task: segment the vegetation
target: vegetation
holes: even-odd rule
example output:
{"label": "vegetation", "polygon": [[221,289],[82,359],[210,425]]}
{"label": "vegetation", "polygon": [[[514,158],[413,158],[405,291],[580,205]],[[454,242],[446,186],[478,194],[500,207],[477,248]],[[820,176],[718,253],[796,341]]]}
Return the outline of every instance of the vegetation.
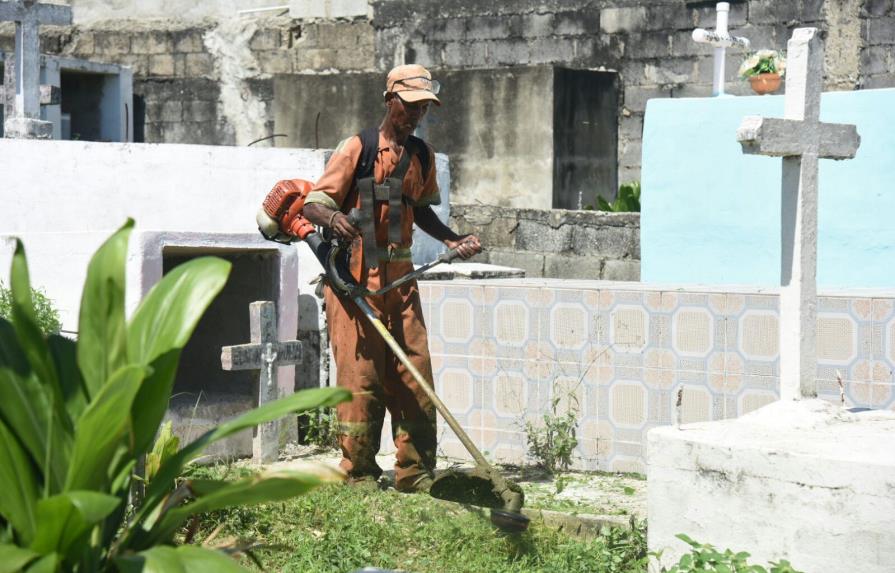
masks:
{"label": "vegetation", "polygon": [[766,568],[759,565],[750,565],[747,561],[750,553],[744,552],[734,553],[729,549],[722,552],[709,544],[700,544],[682,533],[676,536],[692,547],[691,552],[685,555],[670,569],[662,569],[666,573],[690,573],[701,572],[724,573],[799,573],[785,560],[770,563],[770,568]]}
{"label": "vegetation", "polygon": [[[208,432],[180,450],[168,430],[155,439],[169,400],[180,355],[205,309],[223,287],[231,265],[219,258],[198,258],[169,272],[149,293],[127,323],[124,311],[124,274],[127,243],[134,222],[130,221],[102,245],[90,262],[80,308],[78,341],[40,332],[23,246],[17,241],[11,272],[10,321],[0,319],[0,572],[45,572],[142,571],[225,572],[243,569],[225,553],[192,545],[174,546],[185,523],[195,515],[234,506],[287,499],[321,484],[321,478],[298,472],[275,472],[235,480],[209,479],[178,480],[185,466],[210,444],[246,428],[318,406],[331,406],[351,396],[340,389],[317,389],[266,404]],[[135,469],[149,450],[145,479]],[[138,502],[128,504],[132,487]]]}
{"label": "vegetation", "polygon": [[638,181],[621,184],[616,198],[611,204],[599,195],[597,198],[597,209],[601,211],[614,212],[640,212],[640,203],[641,187]]}
{"label": "vegetation", "polygon": [[772,50],[760,50],[749,55],[740,67],[737,74],[744,79],[763,73],[776,73],[782,76],[785,74],[786,61],[783,55],[776,51]]}
{"label": "vegetation", "polygon": [[322,450],[330,450],[339,449],[337,418],[335,408],[322,408],[301,414],[298,419],[299,426],[303,439],[303,443],[315,446]]}
{"label": "vegetation", "polygon": [[[463,573],[473,572],[506,573],[525,572],[612,573],[645,572],[647,560],[645,530],[642,523],[632,530],[606,528],[601,539],[581,540],[548,528],[535,518],[528,531],[520,535],[503,535],[491,525],[486,511],[444,502],[422,495],[401,494],[392,490],[371,492],[367,489],[332,485],[319,488],[304,496],[277,503],[217,511],[203,518],[196,540],[201,542],[208,537],[248,537],[261,541],[264,547],[255,553],[267,570],[308,573],[350,572],[367,566],[416,572]],[[195,469],[206,477],[228,475],[228,469],[220,467]],[[246,470],[230,468],[229,472],[238,474]]]}
{"label": "vegetation", "polygon": [[[59,333],[61,328],[61,323],[58,310],[55,307],[52,301],[42,290],[31,288],[31,299],[33,304],[36,323],[41,332],[46,335]],[[8,321],[11,319],[12,309],[12,292],[0,281],[0,317]]]}
{"label": "vegetation", "polygon": [[[574,393],[569,392],[567,396],[555,395],[551,403],[551,410],[542,416],[542,425],[526,419],[524,426],[529,456],[535,460],[536,464],[551,473],[558,471],[566,471],[571,467],[573,453],[578,444],[577,436],[578,418],[578,408],[577,399]],[[560,405],[564,400],[567,407],[565,412],[560,412]]]}

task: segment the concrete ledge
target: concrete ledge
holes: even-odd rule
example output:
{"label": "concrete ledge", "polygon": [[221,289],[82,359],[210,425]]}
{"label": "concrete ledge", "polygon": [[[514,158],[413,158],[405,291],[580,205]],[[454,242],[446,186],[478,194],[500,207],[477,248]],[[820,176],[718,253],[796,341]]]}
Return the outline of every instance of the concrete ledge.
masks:
{"label": "concrete ledge", "polygon": [[788,559],[796,569],[807,571],[880,573],[890,571],[895,559],[895,433],[895,411],[851,412],[819,399],[796,402],[776,402],[736,420],[658,428],[648,433],[649,550],[662,551],[663,563],[670,566],[689,548],[674,536],[681,533],[718,547],[749,551],[756,563]]}

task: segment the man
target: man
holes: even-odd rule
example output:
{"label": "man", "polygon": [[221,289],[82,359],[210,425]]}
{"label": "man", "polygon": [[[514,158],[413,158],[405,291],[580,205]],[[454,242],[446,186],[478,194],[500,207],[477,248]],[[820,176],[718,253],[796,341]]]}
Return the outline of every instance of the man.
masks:
{"label": "man", "polygon": [[[482,250],[477,236],[458,236],[440,221],[430,206],[441,202],[436,182],[434,154],[430,147],[412,135],[432,104],[440,105],[438,83],[432,80],[430,72],[420,65],[400,65],[388,73],[384,98],[386,113],[378,129],[365,131],[340,143],[305,203],[303,214],[314,224],[329,228],[340,240],[351,242],[351,271],[357,281],[373,291],[414,270],[410,255],[413,223],[465,259]],[[350,482],[376,482],[382,471],[374,460],[378,451],[385,410],[390,411],[396,448],[395,487],[402,492],[427,491],[432,482],[436,451],[435,411],[431,401],[350,299],[341,297],[327,286],[324,297],[333,354],[335,358],[339,386],[353,391],[353,402],[338,405],[340,444],[343,456],[341,467],[347,472]],[[380,296],[366,299],[417,368],[430,382],[433,378],[417,282],[412,280]],[[354,226],[346,214],[355,207],[366,216],[365,229]]]}

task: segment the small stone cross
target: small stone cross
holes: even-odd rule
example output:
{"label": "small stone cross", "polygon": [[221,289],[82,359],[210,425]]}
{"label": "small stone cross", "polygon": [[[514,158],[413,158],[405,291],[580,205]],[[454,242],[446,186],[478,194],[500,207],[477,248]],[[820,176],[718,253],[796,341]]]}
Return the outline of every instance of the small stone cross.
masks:
{"label": "small stone cross", "polygon": [[701,28],[693,29],[692,39],[698,43],[705,43],[714,46],[713,96],[719,96],[724,95],[724,90],[726,55],[726,48],[736,44],[748,48],[750,44],[747,38],[731,36],[728,31],[728,15],[730,8],[729,2],[719,2],[716,6],[716,25],[715,30],[708,30]]}
{"label": "small stone cross", "polygon": [[[240,370],[256,370],[260,372],[258,389],[259,393],[258,406],[278,398],[277,367],[281,366],[297,364],[302,360],[302,343],[296,340],[278,341],[278,333],[275,304],[269,301],[257,301],[250,304],[250,337],[251,343],[239,345],[223,347],[221,355],[222,368],[229,371]],[[279,439],[279,427],[276,421],[259,426],[253,445],[253,459],[260,463],[268,463],[276,461],[278,455]]]}
{"label": "small stone cross", "polygon": [[71,7],[57,4],[40,4],[35,0],[12,0],[0,2],[0,21],[14,21],[16,26],[14,57],[6,62],[6,67],[10,72],[5,74],[10,81],[5,82],[4,107],[4,136],[12,138],[29,138],[48,139],[52,137],[52,122],[40,121],[41,94],[39,80],[40,71],[39,28],[40,24],[51,25],[67,25],[72,23]]}
{"label": "small stone cross", "polygon": [[819,121],[824,59],[822,43],[815,28],[795,29],[788,43],[787,81],[784,105],[784,120],[749,116],[744,118],[736,134],[744,153],[782,157],[781,249],[780,340],[780,365],[781,399],[788,400],[816,397],[816,373],[817,369],[816,336],[817,295],[816,288],[818,179],[818,158],[843,160],[854,157],[861,142],[855,125],[823,123]]}

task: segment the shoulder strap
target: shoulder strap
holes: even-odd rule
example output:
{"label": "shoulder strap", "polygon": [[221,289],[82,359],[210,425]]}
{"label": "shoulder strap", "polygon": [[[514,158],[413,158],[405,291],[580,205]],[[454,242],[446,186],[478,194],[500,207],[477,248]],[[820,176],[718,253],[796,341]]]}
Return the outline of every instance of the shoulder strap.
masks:
{"label": "shoulder strap", "polygon": [[423,140],[413,135],[409,135],[407,143],[412,147],[413,151],[419,159],[422,170],[422,178],[424,183],[429,172],[430,166],[430,161],[429,148]]}
{"label": "shoulder strap", "polygon": [[355,181],[368,177],[372,177],[374,172],[374,166],[378,151],[379,135],[379,131],[377,127],[371,127],[363,130],[358,134],[361,140],[362,148],[361,154],[355,172]]}

